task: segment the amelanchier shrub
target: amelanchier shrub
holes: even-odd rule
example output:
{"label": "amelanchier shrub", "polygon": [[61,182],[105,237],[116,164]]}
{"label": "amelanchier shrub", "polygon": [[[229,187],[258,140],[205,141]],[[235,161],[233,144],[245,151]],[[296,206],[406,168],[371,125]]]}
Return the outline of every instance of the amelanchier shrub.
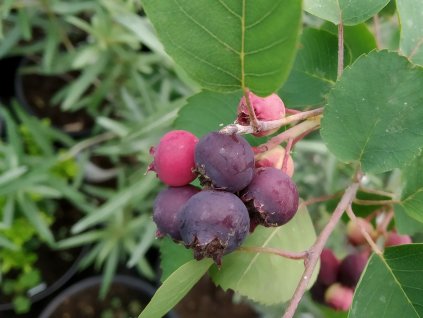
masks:
{"label": "amelanchier shrub", "polygon": [[[163,240],[162,251],[163,284],[139,317],[160,317],[173,307],[207,271],[214,283],[264,305],[286,304],[283,318],[293,317],[304,294],[312,287],[312,298],[337,310],[349,310],[349,317],[419,317],[423,312],[420,302],[423,297],[423,245],[409,243],[423,228],[423,173],[421,168],[423,143],[423,43],[423,3],[418,0],[399,0],[388,5],[389,0],[319,1],[276,0],[240,1],[175,0],[171,1],[143,0],[143,6],[167,52],[204,89],[187,100],[174,125],[175,130],[167,134],[155,148],[152,167],[168,188],[159,194],[153,209],[159,237],[169,236],[174,240]],[[298,190],[292,154],[306,136],[317,141],[338,160],[337,164],[350,177],[344,188],[320,197],[310,197]],[[316,232],[306,207],[317,203],[330,212],[326,224]],[[343,238],[348,246],[348,253],[324,249],[335,229],[345,230]]]}

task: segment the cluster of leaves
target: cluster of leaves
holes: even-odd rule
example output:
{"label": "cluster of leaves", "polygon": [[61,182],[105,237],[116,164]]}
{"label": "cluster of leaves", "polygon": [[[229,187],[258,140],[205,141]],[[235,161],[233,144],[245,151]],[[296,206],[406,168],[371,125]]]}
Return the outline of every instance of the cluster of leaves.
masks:
{"label": "cluster of leaves", "polygon": [[[420,128],[423,117],[421,105],[422,101],[423,72],[422,68],[423,38],[421,20],[416,12],[422,12],[419,1],[396,1],[381,12],[389,0],[347,2],[304,1],[306,28],[301,32],[302,9],[299,1],[217,2],[212,5],[203,1],[178,1],[160,2],[145,0],[143,5],[167,51],[205,90],[189,98],[181,110],[175,123],[175,128],[188,130],[200,137],[208,132],[233,121],[235,108],[243,90],[247,88],[259,95],[267,95],[277,90],[288,106],[303,109],[319,105],[325,105],[320,137],[314,135],[314,146],[338,160],[334,165],[350,178],[357,167],[366,175],[361,184],[383,190],[394,190],[399,202],[395,206],[395,224],[398,231],[407,234],[421,233],[421,196],[422,180],[418,168],[421,164],[423,139]],[[150,304],[140,317],[152,317],[166,313],[207,270],[216,284],[231,289],[260,303],[269,304],[288,301],[301,277],[302,263],[289,260],[281,260],[279,265],[270,255],[234,253],[225,257],[220,272],[214,268],[211,261],[188,261],[192,256],[179,250],[173,251],[163,241],[162,265],[167,278]],[[383,253],[372,256],[356,291],[350,317],[358,317],[385,314],[394,317],[404,310],[412,317],[418,317],[421,309],[417,303],[422,291],[419,287],[421,266],[410,261],[415,253],[421,253],[422,245],[414,245],[389,248]],[[298,228],[290,232],[290,225],[274,230],[260,229],[247,239],[246,246],[275,247],[291,250],[308,250],[314,239],[314,230],[308,215],[305,211],[303,219],[298,220]],[[333,183],[326,188],[340,190],[345,180],[333,182],[333,169],[327,177]],[[337,30],[344,41],[344,55],[339,56]],[[373,211],[356,205],[354,210],[364,215]],[[174,260],[175,254],[183,255],[179,267],[168,260]],[[395,176],[402,172],[403,181],[399,183]],[[269,292],[270,286],[278,286],[278,290]],[[293,276],[296,281],[287,283]],[[377,272],[378,280],[372,279]],[[168,12],[173,12],[170,20]],[[347,68],[339,70],[339,65]]]}

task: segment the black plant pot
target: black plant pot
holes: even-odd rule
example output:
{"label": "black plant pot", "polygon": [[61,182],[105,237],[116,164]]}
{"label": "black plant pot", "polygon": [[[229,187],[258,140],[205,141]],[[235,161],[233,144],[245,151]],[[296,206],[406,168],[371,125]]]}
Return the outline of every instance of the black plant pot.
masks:
{"label": "black plant pot", "polygon": [[72,137],[77,138],[83,138],[90,135],[94,124],[94,119],[83,109],[73,112],[61,110],[60,105],[53,105],[51,101],[52,97],[69,82],[62,77],[56,76],[50,76],[32,73],[27,75],[22,71],[25,67],[29,66],[31,62],[28,58],[22,58],[15,77],[14,86],[15,96],[20,106],[28,113],[39,118],[48,118],[54,127],[58,128]]}
{"label": "black plant pot", "polygon": [[[102,280],[102,276],[91,277],[83,280],[69,287],[53,299],[40,315],[39,318],[55,318],[59,317],[78,318],[92,318],[101,316],[101,310],[105,310],[110,304],[114,297],[118,297],[124,302],[129,303],[131,297],[133,301],[137,301],[141,303],[145,306],[151,299],[155,292],[155,288],[140,279],[130,276],[120,275],[116,275],[113,280],[108,293],[104,301],[98,300],[98,293]],[[175,313],[170,312],[164,317],[171,318],[176,318]]]}

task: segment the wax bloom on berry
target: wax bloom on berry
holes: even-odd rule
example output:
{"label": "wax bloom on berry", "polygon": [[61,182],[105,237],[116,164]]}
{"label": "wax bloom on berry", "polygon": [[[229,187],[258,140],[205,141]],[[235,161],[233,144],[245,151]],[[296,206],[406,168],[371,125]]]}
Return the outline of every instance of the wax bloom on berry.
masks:
{"label": "wax bloom on berry", "polygon": [[299,200],[298,192],[295,184],[289,176],[276,168],[270,167],[266,167],[257,169],[254,177],[248,187],[242,191],[241,198],[247,205],[249,209],[251,218],[255,220],[257,223],[267,227],[284,225],[293,218],[298,208]]}
{"label": "wax bloom on berry", "polygon": [[385,245],[385,247],[395,246],[399,245],[410,244],[412,243],[412,240],[410,236],[406,235],[402,235],[398,234],[395,232],[389,232],[388,235],[384,245]]}
{"label": "wax bloom on berry", "polygon": [[180,212],[182,207],[192,196],[201,190],[191,185],[186,186],[178,187],[169,187],[161,191],[156,198],[153,207],[153,219],[157,226],[157,236],[160,237],[168,235],[173,239],[177,241],[182,241],[179,230],[179,224],[177,221],[177,217]]}
{"label": "wax bloom on berry", "polygon": [[350,288],[342,285],[338,283],[335,283],[328,288],[325,293],[325,301],[328,305],[336,310],[348,311],[352,304],[354,291]]}
{"label": "wax bloom on berry", "polygon": [[[269,121],[281,119],[285,116],[285,106],[283,102],[277,94],[272,94],[266,97],[260,97],[250,92],[248,94],[250,102],[254,110],[256,116],[258,120],[265,121]],[[240,101],[238,108],[238,113],[237,122],[241,125],[250,125],[250,119],[248,110],[247,103],[245,96],[243,96]],[[269,135],[278,130],[276,129],[267,131],[263,131],[253,134],[254,135],[259,137]]]}
{"label": "wax bloom on berry", "polygon": [[198,138],[190,132],[182,130],[175,130],[169,132],[162,137],[156,147],[152,147],[150,151],[154,158],[154,159],[148,170],[156,172],[159,179],[164,183],[170,186],[183,186],[188,184],[196,178],[196,174],[193,172],[195,167],[194,158],[194,150],[198,140]]}
{"label": "wax bloom on berry", "polygon": [[248,234],[250,226],[250,222],[247,209],[241,200],[234,194],[227,192],[211,190],[205,190],[191,197],[183,207],[181,212],[178,217],[180,229],[180,233],[186,247],[193,249],[195,258],[199,260],[205,257],[213,258],[216,263],[220,266],[222,256],[234,250],[240,246]]}
{"label": "wax bloom on berry", "polygon": [[250,145],[243,137],[235,135],[227,135],[215,132],[212,132],[201,138],[195,149],[195,158],[196,168],[200,175],[200,180],[202,185],[211,187],[215,189],[223,190],[235,193],[245,188],[252,180],[254,173],[254,154]]}
{"label": "wax bloom on berry", "polygon": [[[257,154],[255,158],[255,164],[256,168],[265,167],[273,167],[277,169],[281,170],[283,166],[283,163],[286,151],[282,146],[279,145],[269,150],[264,152],[262,152]],[[287,162],[285,168],[284,166],[285,172],[289,177],[292,177],[294,173],[294,163],[292,157],[288,154]]]}
{"label": "wax bloom on berry", "polygon": [[373,225],[368,221],[365,219],[358,217],[357,216],[356,220],[350,220],[347,225],[347,235],[349,242],[353,245],[357,246],[366,243],[366,239],[362,232],[362,228],[371,236],[372,236],[374,229]]}

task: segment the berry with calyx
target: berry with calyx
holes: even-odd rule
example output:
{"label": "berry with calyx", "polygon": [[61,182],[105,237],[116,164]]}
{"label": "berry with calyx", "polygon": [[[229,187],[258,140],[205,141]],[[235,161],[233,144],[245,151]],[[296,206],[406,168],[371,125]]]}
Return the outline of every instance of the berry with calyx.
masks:
{"label": "berry with calyx", "polygon": [[374,231],[374,227],[373,226],[370,222],[363,218],[357,217],[356,220],[350,220],[347,225],[347,236],[350,243],[355,246],[361,245],[367,242],[361,230],[362,227],[370,236],[372,235]]}
{"label": "berry with calyx", "polygon": [[178,187],[169,187],[161,191],[155,199],[153,209],[153,219],[157,226],[157,236],[160,237],[168,235],[173,239],[177,241],[182,240],[179,231],[179,224],[177,221],[177,217],[182,207],[192,196],[201,190],[191,185],[186,186]]}
{"label": "berry with calyx", "polygon": [[344,285],[350,287],[355,288],[366,265],[368,260],[369,254],[368,252],[361,252],[359,253],[351,254],[345,257],[341,262],[339,268],[338,277],[338,281]]}
{"label": "berry with calyx", "polygon": [[342,285],[338,283],[335,283],[328,288],[325,293],[325,300],[326,304],[336,310],[348,311],[351,306],[353,300],[353,296],[354,292],[353,289]]}
{"label": "berry with calyx", "polygon": [[245,188],[252,180],[254,173],[254,154],[252,148],[243,137],[236,135],[227,135],[216,132],[211,132],[200,139],[195,149],[195,160],[197,171],[199,172],[202,185],[208,186],[219,190],[223,190],[231,192],[237,192]]}
{"label": "berry with calyx", "polygon": [[386,240],[384,244],[386,248],[387,247],[399,245],[410,244],[412,243],[412,240],[410,236],[406,235],[401,235],[395,232],[389,232]]}
{"label": "berry with calyx", "polygon": [[178,220],[180,228],[180,233],[185,246],[194,250],[194,255],[197,260],[207,257],[212,258],[220,266],[222,256],[234,250],[240,246],[249,232],[250,222],[247,209],[241,200],[234,194],[227,192],[212,190],[205,190],[191,197],[183,207],[179,215]]}
{"label": "berry with calyx", "polygon": [[150,149],[150,153],[153,155],[154,159],[148,170],[156,172],[159,179],[164,183],[170,186],[183,186],[188,184],[196,178],[194,171],[195,166],[194,159],[194,150],[198,140],[198,138],[190,132],[182,130],[175,130],[167,133],[161,138],[157,146]]}
{"label": "berry with calyx", "polygon": [[[284,159],[285,155],[285,150],[282,146],[278,145],[272,149],[261,153],[257,154],[255,158],[256,159],[255,164],[256,168],[265,167],[273,167],[277,169],[282,169]],[[288,176],[292,177],[294,173],[294,163],[292,157],[288,154],[287,164],[286,165],[285,172]]]}
{"label": "berry with calyx", "polygon": [[278,169],[272,167],[258,168],[253,179],[246,189],[242,191],[241,199],[245,202],[249,208],[251,216],[257,223],[267,227],[274,226],[279,226],[285,224],[293,218],[298,208],[299,200],[298,192],[295,184],[290,177]]}
{"label": "berry with calyx", "polygon": [[[285,106],[283,102],[277,94],[272,94],[266,97],[260,97],[256,95],[251,92],[248,92],[248,96],[251,104],[253,108],[257,119],[261,121],[269,121],[281,119],[285,116]],[[238,108],[238,113],[237,122],[241,125],[245,126],[250,125],[250,119],[246,99],[244,95],[240,101]],[[267,131],[262,131],[252,134],[259,137],[269,135],[277,131],[279,129],[275,129]]]}

